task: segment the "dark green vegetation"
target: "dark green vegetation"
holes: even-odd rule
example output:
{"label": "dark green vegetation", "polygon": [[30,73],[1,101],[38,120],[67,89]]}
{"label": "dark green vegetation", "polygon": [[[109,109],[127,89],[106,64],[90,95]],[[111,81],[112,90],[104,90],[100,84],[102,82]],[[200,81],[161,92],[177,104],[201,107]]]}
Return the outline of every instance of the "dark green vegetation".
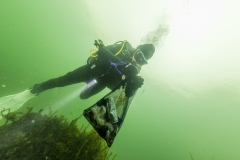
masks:
{"label": "dark green vegetation", "polygon": [[[193,156],[191,152],[189,152],[191,160],[194,160]],[[215,160],[214,156],[209,158],[211,159],[209,160]]]}
{"label": "dark green vegetation", "polygon": [[0,127],[0,160],[16,160],[14,159],[22,160],[81,160],[108,160],[109,158],[114,159],[116,155],[108,154],[108,148],[105,142],[99,136],[94,130],[90,131],[87,131],[87,127],[81,126],[83,127],[79,128],[76,123],[80,117],[69,122],[62,116],[57,116],[52,113],[48,115],[44,115],[40,112],[36,113],[31,112],[32,109],[29,109],[27,113],[10,113],[3,115],[3,112],[1,113],[6,120],[6,123]]}

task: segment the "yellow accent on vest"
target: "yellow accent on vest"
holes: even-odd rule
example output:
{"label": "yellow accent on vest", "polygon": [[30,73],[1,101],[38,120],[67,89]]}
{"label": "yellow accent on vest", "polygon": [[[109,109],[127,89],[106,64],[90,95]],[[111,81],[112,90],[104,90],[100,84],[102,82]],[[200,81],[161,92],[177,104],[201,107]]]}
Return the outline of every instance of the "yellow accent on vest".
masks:
{"label": "yellow accent on vest", "polygon": [[[98,50],[94,49],[91,49],[90,51],[90,55],[92,58],[96,58],[98,56],[97,53]],[[115,55],[115,56],[119,55],[124,47],[126,42],[128,41],[124,40],[120,49]],[[93,52],[95,53],[92,53]]]}

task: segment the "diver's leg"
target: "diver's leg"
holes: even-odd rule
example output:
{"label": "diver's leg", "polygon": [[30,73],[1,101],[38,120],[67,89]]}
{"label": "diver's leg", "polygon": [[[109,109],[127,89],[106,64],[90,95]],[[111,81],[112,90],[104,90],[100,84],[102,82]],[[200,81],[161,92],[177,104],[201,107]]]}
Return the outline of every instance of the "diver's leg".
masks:
{"label": "diver's leg", "polygon": [[92,78],[94,78],[94,75],[95,77],[97,73],[93,72],[89,67],[90,66],[84,65],[64,75],[57,78],[55,78],[51,79],[39,84],[35,84],[31,90],[31,93],[36,94],[38,94],[46,90],[51,89],[57,87],[62,87],[73,84],[81,82],[85,82]]}
{"label": "diver's leg", "polygon": [[106,89],[106,85],[100,82],[95,81],[97,80],[92,80],[92,81],[87,84],[87,85],[80,94],[80,98],[82,99],[86,99],[98,93],[104,89],[105,87]]}

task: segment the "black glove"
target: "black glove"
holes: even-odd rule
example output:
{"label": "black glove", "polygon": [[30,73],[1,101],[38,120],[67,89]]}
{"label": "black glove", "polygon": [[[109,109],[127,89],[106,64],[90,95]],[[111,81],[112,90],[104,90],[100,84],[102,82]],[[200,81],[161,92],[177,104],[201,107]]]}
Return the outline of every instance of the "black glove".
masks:
{"label": "black glove", "polygon": [[126,97],[130,97],[134,95],[135,91],[143,85],[144,79],[140,76],[134,76],[132,77],[127,77],[126,82],[127,84],[125,89],[125,93]]}
{"label": "black glove", "polygon": [[95,40],[94,43],[95,46],[100,49],[100,48],[105,47],[105,46],[101,40],[99,39],[97,40]]}
{"label": "black glove", "polygon": [[141,88],[142,84],[143,86],[144,79],[140,76],[132,76],[134,77],[129,77],[127,80],[127,86],[131,86],[131,88],[137,90],[135,89]]}
{"label": "black glove", "polygon": [[123,74],[127,77],[133,77],[137,76],[138,72],[137,68],[134,66],[130,64],[131,65],[128,64],[122,67],[124,68],[121,68],[122,74]]}

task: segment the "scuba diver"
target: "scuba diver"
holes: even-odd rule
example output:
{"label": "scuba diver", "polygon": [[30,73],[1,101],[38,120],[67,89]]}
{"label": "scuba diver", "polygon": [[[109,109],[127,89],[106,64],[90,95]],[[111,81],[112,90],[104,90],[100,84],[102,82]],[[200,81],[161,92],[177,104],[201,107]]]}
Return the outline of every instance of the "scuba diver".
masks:
{"label": "scuba diver", "polygon": [[80,94],[80,99],[86,99],[98,93],[107,87],[111,90],[113,90],[120,85],[125,86],[125,93],[126,97],[130,97],[134,95],[135,91],[143,85],[144,79],[138,75],[140,71],[142,66],[148,63],[148,61],[153,55],[155,51],[155,48],[153,44],[143,44],[136,47],[138,48],[133,48],[129,42],[125,41],[121,41],[117,42],[113,45],[105,46],[101,40],[95,40],[94,44],[98,49],[94,53],[90,52],[90,56],[87,61],[87,64],[80,67],[60,77],[51,79],[41,83],[36,84],[32,87],[20,93],[0,98],[0,109],[11,109],[11,111],[17,110],[19,108],[28,100],[39,94],[44,91],[50,89],[57,87],[62,87],[82,82],[88,83],[87,84]]}
{"label": "scuba diver", "polygon": [[54,78],[39,84],[35,84],[29,91],[33,94],[38,94],[48,89],[58,87],[62,87],[73,84],[83,82],[87,83],[87,86],[83,90],[80,95],[80,99],[86,99],[98,93],[107,87],[112,90],[117,87],[120,83],[127,82],[128,84],[126,90],[128,91],[127,96],[130,97],[134,94],[135,90],[139,88],[143,85],[143,77],[137,76],[140,71],[142,65],[147,64],[147,60],[151,58],[154,53],[155,49],[154,45],[150,44],[139,45],[135,50],[129,42],[125,41],[116,42],[115,44],[111,45],[105,47],[101,40],[97,40],[94,44],[99,50],[95,54],[91,54],[87,61],[87,64],[80,67],[73,71],[67,73],[67,74],[57,78]]}

